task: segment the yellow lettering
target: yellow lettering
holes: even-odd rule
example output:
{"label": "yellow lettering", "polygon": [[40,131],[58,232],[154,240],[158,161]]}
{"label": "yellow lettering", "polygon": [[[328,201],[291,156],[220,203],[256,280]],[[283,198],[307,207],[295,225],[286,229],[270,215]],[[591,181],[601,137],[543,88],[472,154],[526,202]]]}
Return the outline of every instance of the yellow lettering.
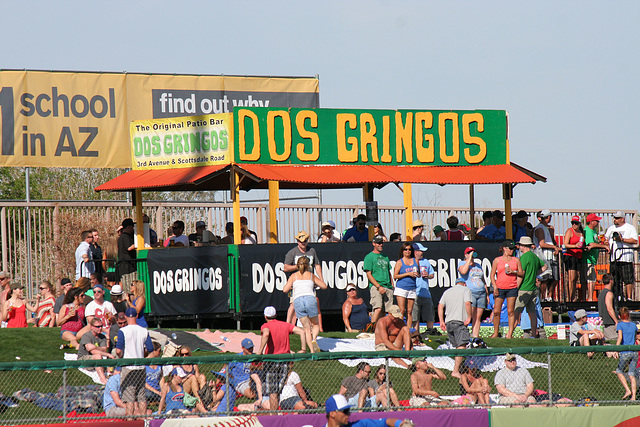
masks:
{"label": "yellow lettering", "polygon": [[487,150],[486,142],[481,137],[474,137],[470,135],[470,123],[474,122],[477,123],[477,131],[480,133],[484,131],[484,119],[482,114],[478,113],[473,113],[471,114],[464,114],[462,118],[462,124],[463,140],[465,144],[472,145],[477,145],[479,149],[478,153],[474,155],[471,154],[471,149],[466,147],[463,151],[465,160],[469,163],[480,163],[486,158]]}
{"label": "yellow lettering", "polygon": [[[238,135],[239,139],[238,143],[240,160],[245,161],[256,161],[260,159],[260,145],[259,124],[257,115],[252,111],[242,109],[238,111],[238,121],[239,131]],[[248,118],[252,121],[253,139],[253,145],[252,150],[249,154],[247,151],[246,137],[245,119]]]}
{"label": "yellow lettering", "polygon": [[372,114],[368,113],[363,113],[360,117],[361,139],[361,157],[363,162],[368,162],[368,154],[367,145],[371,145],[371,157],[373,162],[379,163],[377,140],[375,136],[376,132],[376,125]]}
{"label": "yellow lettering", "polygon": [[[292,138],[292,132],[289,111],[280,111],[268,111],[267,116],[267,130],[268,148],[271,159],[278,162],[282,162],[288,160],[291,154]],[[277,154],[277,149],[275,135],[275,123],[276,117],[280,117],[282,122],[283,130],[282,140],[283,144],[283,150],[282,154]]]}
{"label": "yellow lettering", "polygon": [[[433,125],[433,116],[431,112],[416,112],[415,117],[415,130],[416,152],[416,157],[419,163],[434,163],[434,153],[435,149],[434,144],[434,136],[431,134],[424,134],[423,129],[431,129]],[[424,143],[426,140],[426,146]]]}
{"label": "yellow lettering", "polygon": [[[440,158],[443,163],[459,163],[459,137],[458,114],[453,112],[439,114],[439,122],[438,126],[439,130],[439,136]],[[450,121],[452,126],[452,155],[447,154],[446,126],[447,121]]]}
{"label": "yellow lettering", "polygon": [[301,138],[309,139],[311,142],[311,153],[305,153],[304,149],[306,144],[298,143],[296,149],[296,154],[299,160],[304,161],[317,161],[319,157],[319,137],[317,133],[306,130],[304,126],[304,121],[309,120],[312,128],[317,129],[318,125],[318,121],[317,112],[310,110],[301,110],[296,117],[296,125],[298,133]]}
{"label": "yellow lettering", "polygon": [[392,159],[390,152],[390,118],[387,114],[382,117],[383,131],[382,130],[383,135],[383,141],[381,161],[384,163],[391,163]]}
{"label": "yellow lettering", "polygon": [[338,113],[336,116],[336,123],[338,158],[339,162],[357,162],[358,158],[358,142],[356,137],[352,137],[346,138],[346,125],[348,124],[349,128],[353,130],[357,128],[357,119],[355,114],[349,113]]}
{"label": "yellow lettering", "polygon": [[403,150],[406,155],[406,163],[413,163],[412,139],[413,121],[413,112],[408,112],[406,116],[406,126],[402,121],[402,116],[400,112],[396,112],[395,116],[396,134],[396,163],[402,163],[403,159]]}

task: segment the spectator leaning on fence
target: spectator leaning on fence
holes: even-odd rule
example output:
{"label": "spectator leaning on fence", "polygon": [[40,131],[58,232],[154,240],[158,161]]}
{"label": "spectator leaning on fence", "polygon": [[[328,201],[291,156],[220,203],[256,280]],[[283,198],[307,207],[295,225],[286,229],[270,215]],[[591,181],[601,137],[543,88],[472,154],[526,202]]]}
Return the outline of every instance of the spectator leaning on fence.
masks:
{"label": "spectator leaning on fence", "polygon": [[602,277],[603,288],[598,297],[598,311],[603,323],[603,332],[605,340],[612,340],[617,339],[616,327],[618,320],[613,304],[614,300],[614,296],[612,291],[613,279],[610,273],[605,273]]}
{"label": "spectator leaning on fence", "polygon": [[586,270],[585,268],[587,287],[588,288],[586,301],[593,301],[593,296],[597,279],[597,272],[596,265],[598,264],[599,250],[602,249],[608,252],[610,248],[606,245],[599,243],[598,235],[597,231],[599,223],[602,218],[593,213],[587,215],[586,220],[586,226],[584,230],[584,242],[585,248],[582,259],[585,263]]}
{"label": "spectator leaning on fence", "polygon": [[81,277],[85,277],[89,278],[91,273],[95,272],[95,264],[92,262],[93,258],[91,246],[93,242],[93,233],[88,230],[81,232],[81,242],[75,251],[76,269],[75,279],[77,280]]}
{"label": "spectator leaning on fence", "polygon": [[500,395],[499,404],[505,404],[532,403],[536,401],[532,395],[534,388],[534,381],[527,369],[522,367],[517,366],[516,354],[507,353],[504,358],[505,362],[505,366],[497,372],[493,382]]}
{"label": "spectator leaning on fence", "polygon": [[555,240],[555,232],[554,228],[550,226],[552,215],[548,209],[544,209],[538,214],[539,224],[534,228],[533,241],[534,245],[542,250],[543,255],[549,264],[550,270],[549,274],[541,282],[541,287],[540,298],[545,301],[551,301],[551,296],[554,288],[559,278],[558,254],[560,253],[560,247],[557,246]]}
{"label": "spectator leaning on fence", "polygon": [[634,257],[634,251],[633,246],[638,244],[638,235],[635,227],[625,222],[625,214],[621,211],[617,211],[613,216],[613,220],[614,224],[607,229],[605,236],[610,246],[610,254],[614,277],[617,277],[619,282],[624,284],[624,297],[628,300],[634,300],[633,289],[635,281],[635,276],[633,263]]}

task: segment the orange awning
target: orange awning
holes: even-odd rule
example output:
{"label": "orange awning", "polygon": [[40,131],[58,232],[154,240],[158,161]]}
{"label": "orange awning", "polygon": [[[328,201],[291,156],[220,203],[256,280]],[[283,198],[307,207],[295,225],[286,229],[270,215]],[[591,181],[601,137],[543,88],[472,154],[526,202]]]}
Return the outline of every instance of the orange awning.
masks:
{"label": "orange awning", "polygon": [[[443,185],[452,184],[488,184],[545,182],[546,178],[512,163],[508,165],[480,166],[383,166],[361,165],[285,165],[239,164],[233,166],[244,178],[239,182],[241,190],[249,190],[255,188],[266,188],[267,181],[280,181],[280,188],[300,189],[319,188],[358,188],[369,182],[379,188],[389,183],[418,183]],[[184,190],[188,191],[229,190],[229,172],[232,166],[227,164],[201,167],[144,171],[130,171],[96,188],[96,191],[129,191],[139,188],[148,191],[171,191]]]}
{"label": "orange awning", "polygon": [[301,185],[336,187],[353,186],[361,186],[366,183],[382,184],[393,183],[424,183],[444,185],[451,184],[489,184],[512,183],[534,183],[538,181],[546,181],[545,177],[534,173],[514,164],[506,165],[478,166],[430,166],[426,167],[410,166],[337,165],[274,165],[238,164],[237,166],[255,179],[281,181],[281,188],[287,187],[286,183]]}
{"label": "orange awning", "polygon": [[221,173],[225,169],[229,167],[229,163],[220,165],[206,166],[188,168],[182,168],[158,170],[131,170],[95,188],[96,191],[129,191],[140,187],[144,190],[157,191],[166,191],[189,190],[196,186],[201,186]]}

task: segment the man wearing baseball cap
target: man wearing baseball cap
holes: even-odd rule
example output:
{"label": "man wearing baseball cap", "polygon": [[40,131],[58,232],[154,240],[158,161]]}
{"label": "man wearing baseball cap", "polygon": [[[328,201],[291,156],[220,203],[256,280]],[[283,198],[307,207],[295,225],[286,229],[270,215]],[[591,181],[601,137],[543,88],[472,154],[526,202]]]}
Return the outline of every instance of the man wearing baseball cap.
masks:
{"label": "man wearing baseball cap", "polygon": [[349,422],[350,410],[352,406],[348,403],[346,398],[341,394],[336,394],[328,398],[325,403],[325,408],[327,420],[325,427],[338,427],[342,426],[361,427],[413,427],[414,423],[409,419],[400,420],[395,418],[383,419],[363,419],[351,423]]}
{"label": "man wearing baseball cap", "polygon": [[552,216],[550,210],[544,209],[538,213],[539,224],[534,228],[533,239],[533,244],[541,249],[544,256],[549,266],[548,273],[540,278],[541,287],[540,292],[540,298],[546,301],[551,301],[551,296],[554,288],[559,278],[559,273],[558,254],[562,250],[557,245],[555,239],[555,229],[550,224]]}
{"label": "man wearing baseball cap", "polygon": [[372,309],[371,322],[376,324],[383,310],[387,312],[393,304],[393,282],[390,270],[390,262],[388,257],[382,253],[384,240],[381,236],[375,236],[372,241],[373,251],[366,255],[363,262],[363,269],[366,273],[369,284],[370,296],[370,302]]}
{"label": "man wearing baseball cap", "polygon": [[[261,338],[260,347],[257,354],[290,354],[290,334],[300,335],[301,349],[298,353],[304,353],[306,348],[306,337],[303,329],[287,322],[280,321],[276,319],[276,310],[274,306],[269,306],[264,309],[264,315],[266,322],[261,327]],[[265,362],[265,375],[264,394],[269,396],[270,408],[278,408],[279,396],[284,385],[288,374],[288,362]]]}
{"label": "man wearing baseball cap", "polygon": [[321,223],[321,230],[322,232],[318,239],[318,242],[326,243],[329,242],[340,242],[341,240],[340,235],[335,232],[335,224],[333,220],[329,220]]}
{"label": "man wearing baseball cap", "polygon": [[[570,346],[581,346],[600,345],[604,344],[604,334],[598,329],[597,329],[591,324],[587,322],[587,312],[583,309],[578,309],[574,315],[576,320],[570,325],[570,335],[569,342]],[[592,357],[593,353],[587,353],[588,357]]]}
{"label": "man wearing baseball cap", "polygon": [[[300,257],[305,256],[309,259],[309,267],[314,274],[321,280],[323,280],[321,264],[315,249],[307,247],[310,236],[308,232],[304,230],[300,230],[296,235],[296,246],[287,252],[285,257],[283,269],[285,273],[289,274],[297,271],[297,262]],[[289,292],[290,302],[287,314],[287,322],[294,323],[296,318],[293,303],[293,294]],[[323,332],[322,317],[319,307],[318,309],[318,323],[320,328],[320,332]],[[318,308],[320,304],[317,300]]]}
{"label": "man wearing baseball cap", "polygon": [[613,225],[608,228],[605,234],[606,240],[610,248],[610,258],[613,276],[619,279],[615,283],[624,283],[624,296],[626,300],[634,300],[633,289],[635,281],[635,276],[633,264],[634,260],[634,252],[633,245],[638,244],[638,235],[635,227],[630,224],[626,223],[625,214],[620,210],[613,214]]}
{"label": "man wearing baseball cap", "polygon": [[[454,348],[465,349],[470,339],[468,326],[471,322],[471,305],[472,295],[470,290],[466,286],[466,281],[461,277],[456,279],[455,285],[446,290],[441,296],[438,307],[438,312],[440,327],[443,332],[447,332],[449,341]],[[462,378],[459,369],[463,359],[463,356],[456,356],[454,366],[451,374],[453,377]]]}
{"label": "man wearing baseball cap", "polygon": [[429,288],[429,280],[434,277],[435,272],[429,261],[423,258],[423,254],[428,250],[422,243],[417,242],[412,244],[414,251],[414,255],[420,269],[420,274],[416,279],[416,292],[417,298],[414,304],[412,316],[413,320],[413,326],[417,331],[420,321],[426,322],[428,329],[432,329],[434,324],[435,316],[432,298]]}
{"label": "man wearing baseball cap", "polygon": [[596,265],[598,264],[598,259],[600,248],[609,252],[609,246],[600,243],[598,236],[597,229],[602,218],[593,213],[587,215],[586,220],[586,226],[584,230],[584,240],[585,249],[583,252],[582,258],[586,263],[586,277],[588,293],[586,299],[588,301],[594,301],[593,296],[597,279]]}
{"label": "man wearing baseball cap", "polygon": [[195,228],[196,232],[188,235],[190,245],[195,245],[201,243],[219,243],[221,239],[213,234],[211,231],[207,230],[207,224],[203,221],[196,221]]}
{"label": "man wearing baseball cap", "polygon": [[[228,365],[230,376],[230,382],[237,392],[242,394],[249,399],[255,400],[254,404],[255,408],[259,408],[262,401],[262,383],[257,373],[252,373],[250,368],[251,366],[251,362],[230,362]],[[238,355],[249,355],[253,354],[254,348],[254,342],[249,338],[244,338],[241,343],[242,347],[242,352],[238,353]],[[251,386],[252,379],[256,383],[257,396],[256,393]]]}
{"label": "man wearing baseball cap", "polygon": [[515,306],[516,325],[520,323],[520,318],[523,310],[526,308],[531,323],[531,335],[534,339],[538,337],[537,328],[537,306],[539,295],[539,290],[536,283],[536,278],[539,272],[543,272],[547,270],[547,265],[531,250],[534,248],[532,239],[528,236],[522,236],[518,242],[519,249],[521,254],[520,261],[523,272],[516,272],[517,276],[522,278],[519,288]]}
{"label": "man wearing baseball cap", "polygon": [[[153,344],[146,328],[139,326],[136,321],[138,313],[134,307],[128,307],[125,313],[127,325],[119,329],[116,344],[116,353],[119,358],[132,358],[137,359],[145,357],[145,351],[150,352],[154,350]],[[126,366],[122,368],[121,379],[122,400],[125,404],[125,411],[127,416],[134,415],[134,409],[136,415],[146,415],[146,410],[147,404],[145,390],[146,371],[143,365],[136,366]]]}

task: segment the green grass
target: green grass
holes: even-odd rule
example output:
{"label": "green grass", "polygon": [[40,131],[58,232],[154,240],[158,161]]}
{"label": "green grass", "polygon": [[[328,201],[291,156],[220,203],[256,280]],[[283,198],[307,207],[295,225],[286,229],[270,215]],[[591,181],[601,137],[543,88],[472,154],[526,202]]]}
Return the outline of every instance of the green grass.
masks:
{"label": "green grass", "polygon": [[[614,373],[618,361],[601,354],[590,360],[583,354],[553,354],[551,360],[553,391],[574,400],[594,396],[600,401],[619,399],[624,392]],[[15,362],[60,361],[69,349],[60,350],[59,328],[6,329],[0,329],[0,340],[2,347],[0,362]],[[321,403],[330,395],[339,391],[341,381],[346,377],[355,374],[355,368],[346,366],[334,360],[296,361],[294,368],[301,378],[304,386],[310,389],[314,400]],[[63,376],[61,369],[48,372],[40,371],[0,371],[0,391],[9,396],[18,389],[27,388],[43,392],[56,392],[62,384]],[[485,342],[489,347],[506,349],[520,347],[566,346],[569,342],[554,340],[486,338]],[[0,415],[0,421],[34,418],[59,417],[60,411],[45,410],[26,402],[21,402],[20,407],[11,409]],[[388,374],[401,401],[411,396],[410,383],[410,371],[392,368]],[[446,370],[447,380],[433,382],[434,389],[444,395],[460,394],[457,379],[450,377],[450,372]],[[548,370],[540,368],[530,369],[537,388],[548,390]],[[76,369],[68,369],[66,379],[68,385],[90,384],[91,380]],[[528,360],[547,363],[547,354],[529,354],[523,356]],[[200,365],[200,371],[209,375],[210,370],[220,370],[222,363]],[[354,338],[356,334],[336,332],[320,335],[333,338]],[[431,337],[430,346],[434,348],[445,341],[445,337]],[[292,350],[300,349],[299,336],[292,335]],[[197,351],[194,356],[214,355],[219,353]],[[486,378],[493,384],[494,373],[484,373]],[[238,403],[247,402],[242,398]]]}

